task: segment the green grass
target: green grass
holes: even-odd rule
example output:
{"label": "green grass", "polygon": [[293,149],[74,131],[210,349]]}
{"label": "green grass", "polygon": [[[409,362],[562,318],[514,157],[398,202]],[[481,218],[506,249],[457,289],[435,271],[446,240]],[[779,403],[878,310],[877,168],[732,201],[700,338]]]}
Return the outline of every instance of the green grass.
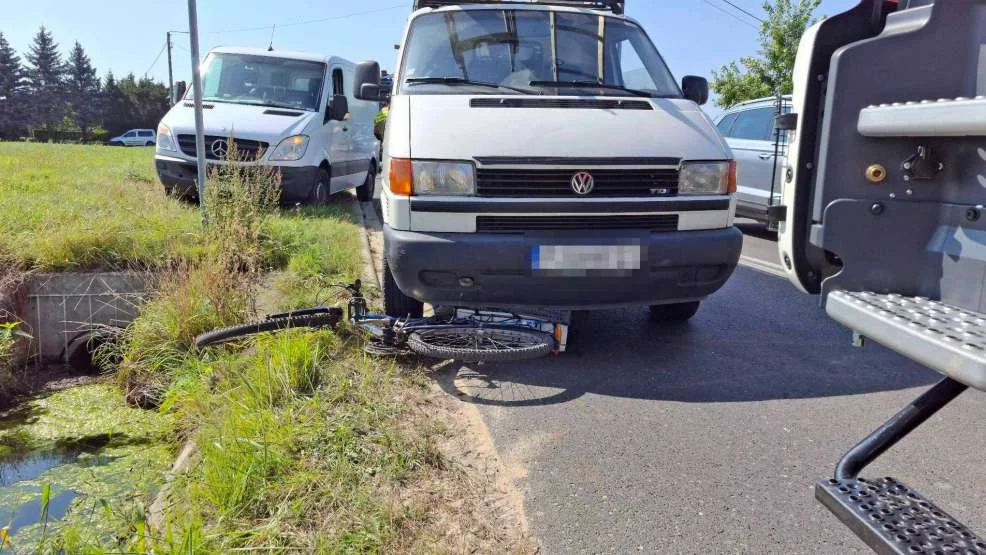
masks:
{"label": "green grass", "polygon": [[0,252],[6,251],[29,268],[60,270],[101,268],[124,269],[132,266],[157,265],[173,258],[194,256],[201,245],[199,218],[195,212],[164,196],[155,176],[152,149],[0,142],[0,242]]}
{"label": "green grass", "polygon": [[[153,149],[74,145],[0,142],[0,253],[31,270],[74,270],[150,268],[172,267],[178,263],[195,263],[207,255],[208,242],[198,209],[165,196],[153,168]],[[336,202],[320,209],[283,210],[270,218],[262,231],[263,261],[271,269],[291,267],[302,280],[325,274],[356,276],[360,265],[355,224],[346,205]]]}
{"label": "green grass", "polygon": [[[112,541],[81,526],[64,525],[45,546],[54,552],[224,553],[233,551],[350,553],[458,551],[451,545],[494,551],[486,532],[491,525],[476,519],[475,478],[451,471],[438,446],[444,431],[434,413],[424,375],[419,369],[364,355],[352,330],[292,330],[197,352],[192,345],[197,333],[257,317],[257,303],[284,308],[334,300],[328,285],[360,276],[360,235],[345,201],[317,209],[270,210],[259,183],[221,176],[216,188],[232,192],[207,201],[210,225],[202,228],[197,210],[165,198],[153,178],[149,149],[0,144],[0,200],[18,211],[0,224],[0,255],[9,250],[21,266],[56,269],[152,267],[160,269],[159,288],[115,346],[103,350],[103,361],[115,364],[117,381],[130,403],[152,408],[173,421],[172,445],[191,437],[199,448],[191,468],[175,482],[169,493],[164,529],[150,530],[142,507],[108,506],[118,530]],[[23,200],[7,201],[12,190]]]}

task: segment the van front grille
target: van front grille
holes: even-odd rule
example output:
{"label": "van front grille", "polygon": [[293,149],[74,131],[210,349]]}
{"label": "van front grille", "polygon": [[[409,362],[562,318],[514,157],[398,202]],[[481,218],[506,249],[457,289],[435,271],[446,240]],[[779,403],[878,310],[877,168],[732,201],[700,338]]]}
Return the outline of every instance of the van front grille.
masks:
{"label": "van front grille", "polygon": [[[487,169],[477,168],[476,173],[477,195],[485,197],[578,197],[571,187],[572,178],[580,170],[536,169]],[[638,197],[671,196],[678,195],[678,169],[594,169],[589,171],[593,177],[594,185],[592,191],[584,197]]]}
{"label": "van front grille", "polygon": [[[269,143],[260,141],[241,139],[235,139],[235,143],[238,151],[238,159],[241,161],[253,161],[263,156],[263,152],[268,148]],[[214,144],[218,141],[225,141],[227,150],[230,141],[229,137],[207,135],[205,138],[205,154],[207,159],[216,160],[220,159],[216,152],[223,152],[222,148],[213,148],[223,146]],[[196,153],[195,135],[189,134],[178,134],[178,140],[179,146],[184,154],[194,157]]]}
{"label": "van front grille", "polygon": [[477,216],[477,232],[498,233],[516,233],[528,231],[565,230],[619,230],[634,229],[656,231],[677,231],[679,215],[675,214],[652,215],[584,216],[580,215],[564,216]]}

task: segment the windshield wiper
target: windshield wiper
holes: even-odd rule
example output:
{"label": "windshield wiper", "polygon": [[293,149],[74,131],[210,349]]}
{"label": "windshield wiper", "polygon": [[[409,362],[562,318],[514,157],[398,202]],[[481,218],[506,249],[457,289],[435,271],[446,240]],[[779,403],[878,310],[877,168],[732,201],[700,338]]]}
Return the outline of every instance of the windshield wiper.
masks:
{"label": "windshield wiper", "polygon": [[648,97],[653,97],[653,94],[642,90],[634,89],[618,85],[586,80],[582,81],[575,80],[569,81],[534,80],[529,83],[532,86],[563,87],[582,88],[599,88],[617,90],[623,91],[637,96]]}
{"label": "windshield wiper", "polygon": [[531,95],[540,93],[534,91],[495,83],[476,81],[458,77],[422,77],[418,78],[410,78],[405,81],[406,85],[431,84],[457,85],[478,86],[510,90],[515,91],[519,93]]}

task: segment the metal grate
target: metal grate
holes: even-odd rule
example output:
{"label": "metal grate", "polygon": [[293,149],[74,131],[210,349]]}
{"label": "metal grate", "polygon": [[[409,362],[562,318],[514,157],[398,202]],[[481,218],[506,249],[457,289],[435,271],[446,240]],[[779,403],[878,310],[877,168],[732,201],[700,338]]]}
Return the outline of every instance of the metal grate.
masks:
{"label": "metal grate", "polygon": [[642,100],[600,99],[578,98],[522,98],[512,97],[510,98],[474,98],[470,100],[470,107],[477,108],[554,108],[579,109],[638,110],[654,110],[650,102]]}
{"label": "metal grate", "polygon": [[[235,143],[238,151],[238,159],[242,161],[250,161],[255,160],[263,156],[263,152],[268,148],[269,144],[265,142],[245,139],[235,139]],[[195,135],[189,134],[180,134],[178,137],[179,146],[184,154],[194,157],[196,154]],[[205,136],[205,147],[207,159],[217,160],[221,158],[214,153],[213,145],[218,141],[223,141],[229,144],[230,138],[219,136]]]}
{"label": "metal grate", "polygon": [[834,319],[856,331],[939,372],[977,389],[986,390],[986,314],[977,313],[925,298],[866,292],[833,291],[826,299],[826,311]]}
{"label": "metal grate", "polygon": [[678,226],[678,214],[660,214],[656,215],[583,216],[579,215],[569,216],[478,216],[476,223],[478,232],[497,233],[517,233],[531,231],[558,230],[608,230],[635,229],[655,231],[676,231]]}
{"label": "metal grate", "polygon": [[[488,197],[576,197],[571,185],[572,177],[579,170],[535,169],[481,169],[476,170],[477,188],[477,195]],[[612,169],[589,169],[594,179],[594,187],[587,197],[632,197],[675,196],[678,191],[678,169],[650,169],[634,170]]]}
{"label": "metal grate", "polygon": [[838,480],[834,479],[817,482],[815,489],[816,498],[845,523],[865,542],[878,553],[961,553],[971,555],[986,555],[986,542],[952,517],[914,490],[894,478],[887,477],[875,480],[859,479]]}

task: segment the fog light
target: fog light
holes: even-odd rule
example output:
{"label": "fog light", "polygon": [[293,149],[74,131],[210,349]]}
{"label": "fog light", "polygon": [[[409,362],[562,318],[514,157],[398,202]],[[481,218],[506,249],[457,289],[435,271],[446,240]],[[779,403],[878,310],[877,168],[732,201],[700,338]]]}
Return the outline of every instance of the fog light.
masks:
{"label": "fog light", "polygon": [[473,287],[474,283],[474,279],[470,277],[466,276],[467,277],[459,277],[459,285],[464,288],[469,288]]}

